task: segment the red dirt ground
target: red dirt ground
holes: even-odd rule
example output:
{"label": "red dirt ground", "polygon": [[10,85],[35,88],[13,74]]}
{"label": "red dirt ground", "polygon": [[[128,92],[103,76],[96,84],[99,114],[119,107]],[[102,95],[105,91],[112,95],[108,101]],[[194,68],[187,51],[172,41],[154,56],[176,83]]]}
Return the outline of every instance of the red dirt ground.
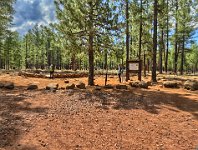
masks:
{"label": "red dirt ground", "polygon": [[[152,150],[195,150],[198,146],[198,91],[189,91],[182,89],[169,89],[163,88],[159,85],[153,86],[148,89],[139,89],[131,88],[128,90],[104,90],[98,91],[91,87],[86,90],[59,90],[55,93],[43,90],[48,83],[59,83],[59,87],[65,87],[64,79],[56,79],[52,80],[46,79],[28,78],[11,75],[0,75],[0,81],[13,81],[17,87],[13,90],[8,90],[0,89],[0,150],[98,150],[102,149],[107,150],[113,150],[117,149],[124,150],[141,150],[145,149]],[[28,83],[37,83],[39,86],[39,90],[31,91],[26,90]],[[72,83],[76,83],[80,81],[87,83],[87,78],[81,78],[79,79],[67,79]],[[95,83],[99,85],[104,85],[104,77],[96,77]],[[118,83],[118,77],[113,77],[107,82],[114,85]]]}

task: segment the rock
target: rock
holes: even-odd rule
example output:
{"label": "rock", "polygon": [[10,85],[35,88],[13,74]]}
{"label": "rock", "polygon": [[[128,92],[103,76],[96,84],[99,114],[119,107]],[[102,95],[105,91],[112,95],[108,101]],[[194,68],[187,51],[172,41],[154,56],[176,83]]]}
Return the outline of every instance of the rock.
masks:
{"label": "rock", "polygon": [[108,84],[104,86],[104,88],[109,89],[113,89],[114,87],[110,84]]}
{"label": "rock", "polygon": [[80,81],[77,85],[76,83],[76,87],[80,89],[86,89],[85,84],[81,82]]}
{"label": "rock", "polygon": [[75,88],[75,84],[70,84],[66,86],[66,89],[74,89]]}
{"label": "rock", "polygon": [[23,72],[19,71],[18,76],[22,76],[22,73]]}
{"label": "rock", "polygon": [[151,82],[152,86],[157,86],[158,84],[158,82],[152,82],[152,84]]}
{"label": "rock", "polygon": [[129,83],[131,87],[137,87],[135,88],[139,87],[139,81],[134,81]]}
{"label": "rock", "polygon": [[59,89],[64,90],[65,90],[65,87],[62,87]]}
{"label": "rock", "polygon": [[56,83],[51,83],[46,86],[46,90],[57,90],[59,85]]}
{"label": "rock", "polygon": [[168,80],[166,79],[162,79],[163,82]]}
{"label": "rock", "polygon": [[188,80],[184,83],[184,87],[185,89],[195,91],[193,90],[198,90],[198,82],[196,81],[192,81]]}
{"label": "rock", "polygon": [[178,86],[178,85],[177,81],[166,81],[163,83],[164,87],[169,88],[177,88]]}
{"label": "rock", "polygon": [[152,86],[152,82],[151,81],[147,81],[147,85],[150,86]]}
{"label": "rock", "polygon": [[148,85],[147,82],[141,81],[139,84],[140,89],[141,88],[148,89]]}
{"label": "rock", "polygon": [[35,84],[30,84],[27,88],[27,90],[34,90],[38,89],[38,86]]}
{"label": "rock", "polygon": [[116,85],[116,89],[127,89],[127,85],[123,84],[118,84],[120,85]]}
{"label": "rock", "polygon": [[3,88],[4,86],[4,84],[0,82],[0,88]]}
{"label": "rock", "polygon": [[100,91],[102,88],[98,86],[95,86],[95,90],[98,91]]}
{"label": "rock", "polygon": [[160,77],[157,77],[157,81],[162,80],[164,78]]}
{"label": "rock", "polygon": [[181,81],[177,81],[177,87],[183,87],[183,82]]}
{"label": "rock", "polygon": [[68,84],[69,82],[69,80],[65,80],[64,83]]}
{"label": "rock", "polygon": [[14,83],[12,82],[7,82],[4,84],[4,88],[8,89],[12,89],[10,90],[14,89]]}

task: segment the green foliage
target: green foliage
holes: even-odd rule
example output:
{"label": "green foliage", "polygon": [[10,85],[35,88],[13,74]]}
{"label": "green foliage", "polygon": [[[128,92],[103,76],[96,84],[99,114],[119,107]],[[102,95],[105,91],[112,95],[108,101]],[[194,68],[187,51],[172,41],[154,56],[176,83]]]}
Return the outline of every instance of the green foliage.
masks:
{"label": "green foliage", "polygon": [[[126,55],[125,41],[126,39],[126,17],[125,15],[126,1],[129,5],[129,15],[130,55],[129,59],[138,59],[140,43],[140,23],[142,20],[141,51],[141,58],[152,62],[153,58],[153,8],[154,0],[142,0],[142,7],[141,0],[93,0],[94,1],[86,0],[55,0],[56,11],[58,22],[47,26],[35,26],[21,38],[16,32],[12,32],[8,30],[12,19],[13,10],[12,5],[15,0],[8,0],[6,1],[0,1],[0,67],[5,69],[16,68],[46,69],[52,63],[56,65],[57,69],[87,69],[92,65],[97,69],[104,69],[106,60],[109,69],[115,69],[119,63],[125,63]],[[178,67],[181,64],[182,50],[184,50],[184,69],[195,67],[198,71],[197,64],[197,45],[193,44],[193,34],[196,29],[195,27],[198,19],[196,9],[197,1],[187,0],[178,0],[178,8],[176,12],[176,1],[158,0],[158,23],[157,60],[157,67],[161,58],[163,67],[165,64],[165,54],[168,54],[168,69],[173,71],[175,59],[175,43],[177,40],[178,54]],[[177,32],[175,25],[176,20],[178,25]],[[89,61],[92,56],[94,61]],[[168,49],[168,53],[165,51]]]}

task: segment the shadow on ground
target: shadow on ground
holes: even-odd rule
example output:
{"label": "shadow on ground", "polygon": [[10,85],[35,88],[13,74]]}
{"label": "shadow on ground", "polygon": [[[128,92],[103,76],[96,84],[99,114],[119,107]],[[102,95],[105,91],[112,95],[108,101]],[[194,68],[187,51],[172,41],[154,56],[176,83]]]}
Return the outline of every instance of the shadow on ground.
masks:
{"label": "shadow on ground", "polygon": [[[161,91],[152,91],[148,90],[148,91],[144,90],[144,91],[138,89],[132,90],[117,90],[113,89],[115,90],[109,91],[108,90],[96,91],[78,90],[74,90],[74,91],[69,93],[69,96],[72,96],[73,94],[78,92],[80,95],[83,91],[84,95],[85,96],[81,96],[81,100],[88,100],[91,102],[98,101],[102,104],[100,108],[108,109],[109,107],[107,106],[111,106],[111,108],[119,110],[120,109],[130,110],[133,109],[142,109],[150,113],[157,114],[160,112],[161,105],[166,106],[168,106],[176,108],[171,110],[174,111],[179,111],[179,110],[188,112],[192,114],[197,120],[198,118],[198,101],[185,97],[187,95],[169,93]],[[172,108],[166,107],[170,110]],[[188,96],[190,95],[189,93]]]}
{"label": "shadow on ground", "polygon": [[27,116],[30,113],[35,115],[39,113],[43,113],[47,111],[47,108],[41,107],[31,108],[31,103],[25,101],[27,97],[27,95],[23,94],[21,94],[15,90],[1,90],[0,88],[0,149],[2,148],[6,148],[13,145],[17,144],[20,137],[21,136],[30,129],[31,129],[31,124],[26,122],[24,114]]}

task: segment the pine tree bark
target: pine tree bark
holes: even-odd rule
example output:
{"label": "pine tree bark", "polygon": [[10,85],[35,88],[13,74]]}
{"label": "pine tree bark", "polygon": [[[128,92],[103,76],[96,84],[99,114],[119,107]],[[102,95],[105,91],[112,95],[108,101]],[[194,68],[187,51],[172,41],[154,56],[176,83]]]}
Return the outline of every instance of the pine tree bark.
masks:
{"label": "pine tree bark", "polygon": [[158,9],[157,11],[158,0],[154,0],[154,25],[153,40],[153,60],[152,64],[153,62],[152,67],[152,80],[153,82],[157,82],[156,77],[156,59],[157,45],[157,23]]}
{"label": "pine tree bark", "polygon": [[26,44],[26,50],[25,61],[26,69],[28,69],[28,59],[27,61],[28,57],[28,38],[29,37],[25,36]]}
{"label": "pine tree bark", "polygon": [[89,26],[89,48],[88,52],[89,60],[89,72],[88,81],[88,85],[92,85],[90,86],[94,85],[94,57],[93,42],[94,37],[93,32],[93,21],[92,23],[93,19],[93,5],[92,1],[88,4],[90,5],[90,9],[89,20],[90,21]]}
{"label": "pine tree bark", "polygon": [[169,10],[168,12],[169,6],[168,7],[169,3],[168,1],[170,0],[167,0],[167,18],[166,22],[167,20],[166,25],[166,31],[167,29],[166,34],[166,50],[165,63],[165,71],[167,74],[168,70],[168,60],[169,46],[169,18],[168,14]]}
{"label": "pine tree bark", "polygon": [[129,37],[130,39],[129,34],[129,2],[130,1],[126,0],[126,81],[130,80],[129,79],[129,63],[128,65],[129,57]]}
{"label": "pine tree bark", "polygon": [[0,41],[0,69],[2,69],[2,55],[1,57],[2,53],[2,48],[1,50],[2,46]]}
{"label": "pine tree bark", "polygon": [[178,20],[177,16],[178,8],[178,0],[176,0],[176,19],[175,28],[176,26],[175,31],[175,46],[174,61],[174,73],[177,74],[177,70],[178,56],[178,40],[177,42],[178,38],[177,40],[178,26]]}
{"label": "pine tree bark", "polygon": [[184,57],[185,43],[185,35],[183,35],[182,46],[181,59],[181,63],[180,74],[183,75],[184,61]]}
{"label": "pine tree bark", "polygon": [[[140,6],[141,13],[140,18],[140,22],[139,35],[139,55],[138,59],[141,60],[142,46],[142,0],[139,2],[141,3]],[[139,65],[139,69],[138,80],[141,81],[141,73],[142,69],[141,66],[143,65]]]}
{"label": "pine tree bark", "polygon": [[164,38],[163,40],[164,32],[162,28],[161,35],[161,39],[159,53],[159,72],[161,75],[163,70],[162,65],[163,65],[162,62],[162,57],[163,51],[164,45],[163,47],[164,41],[163,42]]}
{"label": "pine tree bark", "polygon": [[146,77],[146,58],[145,49],[144,51],[144,57],[143,61],[144,65],[144,77]]}

